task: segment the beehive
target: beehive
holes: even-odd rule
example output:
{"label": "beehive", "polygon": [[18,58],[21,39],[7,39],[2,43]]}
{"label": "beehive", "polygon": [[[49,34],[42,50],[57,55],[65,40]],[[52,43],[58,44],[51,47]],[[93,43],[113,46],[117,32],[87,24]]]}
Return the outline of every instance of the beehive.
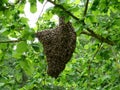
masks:
{"label": "beehive", "polygon": [[65,69],[65,66],[72,56],[73,53],[76,46],[76,34],[70,22],[66,23],[64,22],[64,18],[60,18],[59,21],[60,19],[59,26],[57,28],[48,30],[44,30],[40,32],[37,32],[36,35],[41,43],[43,44],[44,52],[46,56],[48,67],[47,71],[48,75],[52,76],[53,77],[57,78],[61,72]]}

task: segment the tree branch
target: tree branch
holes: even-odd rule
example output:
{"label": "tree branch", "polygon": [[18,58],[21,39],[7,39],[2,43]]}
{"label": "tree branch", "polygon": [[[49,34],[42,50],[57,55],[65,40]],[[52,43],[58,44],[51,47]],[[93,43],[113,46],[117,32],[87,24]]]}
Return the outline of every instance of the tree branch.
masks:
{"label": "tree branch", "polygon": [[90,33],[86,31],[83,31],[79,34],[84,34],[90,36],[92,35]]}
{"label": "tree branch", "polygon": [[84,13],[84,17],[85,17],[88,9],[88,6],[89,0],[87,0],[85,7]]}
{"label": "tree branch", "polygon": [[19,42],[24,41],[26,40],[22,40],[18,39],[19,40],[12,40],[4,41],[0,41],[0,43],[15,43]]}
{"label": "tree branch", "polygon": [[50,0],[47,0],[50,2],[61,9],[66,13],[72,17],[76,20],[80,22],[83,21],[81,20],[75,16],[70,12],[67,10],[61,5],[57,4],[54,2]]}
{"label": "tree branch", "polygon": [[43,2],[42,10],[41,11],[38,18],[41,16],[42,16],[43,11],[47,2],[47,0]]}
{"label": "tree branch", "polygon": [[[95,32],[90,29],[90,28],[86,28],[88,32],[85,32],[85,31],[81,32],[81,34],[85,34],[96,38],[102,42],[103,42],[111,45],[114,45],[114,42],[107,39],[107,38],[104,38],[104,37],[95,33]],[[87,25],[85,24],[84,20],[81,20],[77,17],[74,15],[72,13],[65,9],[62,5],[57,4],[51,0],[46,0],[52,3],[53,4],[63,10],[64,12],[71,16],[72,18],[74,18],[76,21],[79,21],[81,25],[82,24],[82,25]],[[87,13],[87,9],[88,9],[88,3],[89,3],[89,0],[87,0],[86,5],[85,5],[84,17],[86,14]],[[88,32],[90,32],[88,33]]]}
{"label": "tree branch", "polygon": [[104,42],[110,45],[114,45],[114,42],[106,38],[102,37],[102,36],[97,34],[88,28],[87,29],[88,32],[84,31],[81,32],[81,34],[85,34],[93,37],[97,39],[102,42]]}

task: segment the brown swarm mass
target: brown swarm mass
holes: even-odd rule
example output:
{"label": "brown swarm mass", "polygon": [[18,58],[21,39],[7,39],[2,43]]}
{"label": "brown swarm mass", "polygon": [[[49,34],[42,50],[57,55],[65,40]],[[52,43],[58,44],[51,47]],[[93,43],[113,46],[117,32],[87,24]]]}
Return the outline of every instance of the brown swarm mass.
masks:
{"label": "brown swarm mass", "polygon": [[73,53],[76,46],[76,33],[75,33],[73,28],[70,22],[67,23],[61,24],[57,27],[57,28],[49,30],[45,30],[40,32],[36,32],[38,33],[36,34],[39,40],[43,45],[44,51],[45,54],[47,59],[48,69],[47,71],[48,75],[53,76],[51,77],[57,78],[60,73],[65,69],[65,66],[72,56],[72,52]]}

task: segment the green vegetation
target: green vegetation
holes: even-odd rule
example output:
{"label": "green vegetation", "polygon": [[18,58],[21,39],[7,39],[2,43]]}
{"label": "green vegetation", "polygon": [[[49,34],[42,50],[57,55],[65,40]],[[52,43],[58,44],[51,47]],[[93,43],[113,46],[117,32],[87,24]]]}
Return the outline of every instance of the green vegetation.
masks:
{"label": "green vegetation", "polygon": [[[28,24],[28,19],[25,17],[21,17],[20,14],[24,14],[24,8],[26,1],[24,0],[15,0],[15,3],[9,3],[8,0],[1,0],[0,3],[0,90],[120,90],[120,39],[120,0],[47,0],[55,6],[48,8],[44,14],[39,18],[37,22],[37,26],[31,29]],[[67,16],[66,21],[70,20],[77,34],[76,48],[71,59],[67,64],[65,70],[61,73],[57,79],[55,79],[47,75],[47,69],[46,56],[44,55],[43,48],[42,44],[38,42],[35,42],[35,32],[56,27],[56,22],[53,20],[49,20],[55,15],[61,16],[64,14]],[[28,0],[32,4],[30,9],[32,13],[37,12],[36,4],[35,0]],[[39,0],[41,3],[45,0]]]}

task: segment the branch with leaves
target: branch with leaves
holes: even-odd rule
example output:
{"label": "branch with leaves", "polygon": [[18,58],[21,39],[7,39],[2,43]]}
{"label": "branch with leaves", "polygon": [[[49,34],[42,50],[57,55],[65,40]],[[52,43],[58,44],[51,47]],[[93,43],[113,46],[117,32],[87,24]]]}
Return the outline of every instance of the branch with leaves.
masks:
{"label": "branch with leaves", "polygon": [[51,0],[47,0],[50,2],[55,5],[55,6],[60,8],[61,9],[66,13],[72,17],[76,20],[80,22],[82,22],[82,20],[81,20],[75,16],[70,12],[67,10],[61,5],[57,4]]}
{"label": "branch with leaves", "polygon": [[[102,42],[106,43],[110,45],[114,45],[114,42],[110,40],[108,40],[108,39],[103,37],[103,36],[100,35],[95,33],[94,31],[87,27],[88,28],[86,28],[88,32],[82,31],[81,34],[85,34],[93,37],[96,38]],[[60,8],[61,9],[67,14],[69,15],[77,21],[81,23],[80,24],[84,25],[85,26],[86,25],[84,21],[85,20],[81,20],[69,11],[65,8],[63,8],[65,7],[61,5],[54,2],[55,1],[49,0],[48,1],[50,2],[55,5],[55,6]],[[89,0],[87,0],[86,5],[85,3],[85,8],[83,16],[84,18],[86,16],[88,8]]]}

